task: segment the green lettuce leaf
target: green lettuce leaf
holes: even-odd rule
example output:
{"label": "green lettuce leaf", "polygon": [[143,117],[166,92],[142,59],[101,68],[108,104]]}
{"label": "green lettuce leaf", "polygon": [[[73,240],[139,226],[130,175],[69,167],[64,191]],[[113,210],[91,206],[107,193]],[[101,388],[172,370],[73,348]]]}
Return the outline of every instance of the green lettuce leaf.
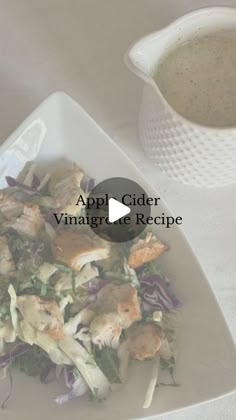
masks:
{"label": "green lettuce leaf", "polygon": [[96,350],[95,355],[95,359],[97,364],[103,372],[109,381],[111,383],[116,384],[120,384],[121,380],[119,371],[120,363],[120,359],[118,358],[117,351],[113,349],[109,348],[104,348],[100,351]]}
{"label": "green lettuce leaf", "polygon": [[14,360],[13,365],[17,368],[22,371],[29,376],[35,376],[39,375],[42,370],[51,364],[51,362],[47,354],[44,350],[40,348],[36,345],[33,345],[31,350],[30,351],[19,356]]}

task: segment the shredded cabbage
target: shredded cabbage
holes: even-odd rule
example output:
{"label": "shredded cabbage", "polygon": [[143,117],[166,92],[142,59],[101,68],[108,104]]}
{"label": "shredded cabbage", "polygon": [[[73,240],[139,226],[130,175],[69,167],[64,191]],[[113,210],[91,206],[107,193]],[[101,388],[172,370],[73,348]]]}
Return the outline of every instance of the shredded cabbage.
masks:
{"label": "shredded cabbage", "polygon": [[59,304],[59,308],[62,313],[64,313],[64,310],[66,306],[70,303],[73,303],[73,299],[71,295],[67,295],[66,297],[62,298]]}
{"label": "shredded cabbage", "polygon": [[23,320],[21,321],[20,322],[21,331],[22,335],[21,334],[22,341],[23,341],[31,345],[32,345],[35,343],[36,337],[36,330],[25,320]]}
{"label": "shredded cabbage", "polygon": [[8,292],[10,296],[10,309],[12,324],[15,331],[17,332],[18,324],[18,315],[16,307],[17,301],[17,296],[14,288],[12,284],[10,284],[8,290]]}
{"label": "shredded cabbage", "polygon": [[[94,266],[93,266],[89,263],[83,267],[79,273],[75,275],[74,284],[75,288],[76,288],[91,280],[98,276],[98,269]],[[66,290],[71,290],[72,288],[71,274],[71,271],[62,273],[60,277],[55,286],[55,290],[59,292]]]}
{"label": "shredded cabbage", "polygon": [[75,398],[79,397],[83,395],[87,392],[89,388],[88,386],[80,374],[78,372],[77,377],[74,382],[71,386],[71,390],[69,393],[61,395],[58,395],[55,400],[58,405],[61,405]]}
{"label": "shredded cabbage", "polygon": [[143,408],[149,408],[151,404],[153,397],[153,396],[158,379],[159,370],[160,364],[160,358],[161,357],[157,356],[153,359],[152,363],[151,376],[147,391],[146,392],[144,401],[143,406]]}
{"label": "shredded cabbage", "polygon": [[46,284],[48,283],[51,276],[58,270],[56,266],[47,262],[44,262],[39,268],[38,276],[39,280]]}
{"label": "shredded cabbage", "polygon": [[110,388],[110,384],[107,379],[103,373],[97,365],[91,354],[88,353],[77,341],[70,337],[68,337],[63,340],[58,341],[60,347],[74,363],[77,368],[80,372],[86,382],[94,395],[95,395],[99,398],[103,398],[107,396]]}
{"label": "shredded cabbage", "polygon": [[35,340],[35,344],[42,348],[44,350],[48,353],[49,357],[52,361],[54,363],[58,365],[69,364],[69,365],[73,364],[71,360],[59,347],[59,342],[55,340],[51,337],[46,334],[45,334],[38,331],[37,332]]}
{"label": "shredded cabbage", "polygon": [[88,308],[84,308],[74,317],[69,319],[69,321],[65,324],[64,325],[64,330],[66,335],[70,336],[74,336],[75,333],[76,335],[78,325],[81,324],[88,325],[91,321],[94,316],[94,311]]}

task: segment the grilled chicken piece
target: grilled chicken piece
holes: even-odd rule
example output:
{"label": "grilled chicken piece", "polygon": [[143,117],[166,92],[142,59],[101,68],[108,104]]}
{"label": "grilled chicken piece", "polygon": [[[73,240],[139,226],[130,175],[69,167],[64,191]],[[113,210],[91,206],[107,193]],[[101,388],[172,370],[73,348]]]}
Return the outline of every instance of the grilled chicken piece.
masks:
{"label": "grilled chicken piece", "polygon": [[79,271],[86,264],[90,262],[99,260],[105,258],[109,257],[109,246],[106,244],[98,240],[94,240],[85,234],[75,232],[63,231],[57,234],[54,239],[52,246],[52,251],[55,258],[57,260],[77,271]]}
{"label": "grilled chicken piece", "polygon": [[113,348],[117,348],[119,344],[119,340],[122,330],[119,314],[118,316],[116,313],[106,313],[108,314],[103,314],[95,317],[91,322],[89,331],[91,336],[92,342],[96,345],[98,345],[100,349],[104,346],[108,346]]}
{"label": "grilled chicken piece", "polygon": [[45,333],[49,335],[55,339],[61,339],[65,337],[64,328],[64,321],[62,313],[61,313],[57,304],[54,300],[47,300],[42,298],[38,296],[30,295],[17,296],[17,306],[23,318],[33,327],[37,330]]}
{"label": "grilled chicken piece", "polygon": [[12,273],[15,269],[15,264],[10,251],[8,245],[7,239],[4,237],[0,237],[0,274],[3,275]]}
{"label": "grilled chicken piece", "polygon": [[5,195],[2,193],[0,193],[0,211],[4,216],[6,219],[10,220],[11,218],[15,218],[19,216],[23,213],[24,205],[24,204],[18,201],[12,197],[7,195]]}
{"label": "grilled chicken piece", "polygon": [[99,291],[97,297],[96,301],[92,308],[95,311],[95,315],[90,325],[90,333],[92,342],[100,347],[107,346],[117,348],[119,344],[119,339],[123,329],[127,329],[135,321],[141,319],[141,310],[136,288],[129,285],[122,285],[108,284]]}
{"label": "grilled chicken piece", "polygon": [[137,289],[129,285],[117,285],[110,283],[101,289],[98,293],[96,304],[96,310],[98,314],[113,312],[120,316],[120,323],[121,327],[125,329],[130,327],[133,322],[141,319],[141,314],[140,303],[138,298]]}
{"label": "grilled chicken piece", "polygon": [[44,224],[44,220],[42,216],[38,205],[32,204],[25,204],[24,207],[23,214],[12,223],[9,226],[11,227],[18,232],[18,233],[30,238],[36,238],[40,230],[43,226]]}
{"label": "grilled chicken piece", "polygon": [[142,360],[146,359],[153,358],[157,352],[161,349],[163,337],[163,333],[161,328],[153,324],[144,324],[140,323],[140,324],[132,326],[128,332],[128,337],[127,341],[128,349],[130,356],[135,359]]}
{"label": "grilled chicken piece", "polygon": [[135,269],[142,266],[142,265],[151,261],[158,257],[169,248],[160,241],[150,232],[148,232],[146,237],[144,240],[140,240],[135,244],[131,247],[129,256],[128,263],[130,267]]}
{"label": "grilled chicken piece", "polygon": [[78,198],[80,195],[84,196],[84,202],[85,198],[83,190],[80,187],[81,181],[84,175],[84,173],[74,162],[72,170],[65,172],[59,177],[53,177],[49,184],[49,188],[50,192],[53,196],[59,202],[60,212],[66,212],[71,215],[79,215],[81,210],[82,205],[76,205]]}

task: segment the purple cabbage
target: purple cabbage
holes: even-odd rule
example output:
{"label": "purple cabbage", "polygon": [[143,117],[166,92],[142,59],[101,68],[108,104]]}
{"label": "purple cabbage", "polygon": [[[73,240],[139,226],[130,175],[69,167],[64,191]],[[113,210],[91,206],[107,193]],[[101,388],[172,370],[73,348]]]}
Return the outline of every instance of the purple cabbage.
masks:
{"label": "purple cabbage", "polygon": [[104,287],[108,284],[108,281],[103,279],[98,278],[94,278],[86,283],[85,285],[87,289],[88,292],[87,301],[84,306],[84,308],[88,307],[93,307],[93,304],[95,300],[96,302],[98,292]]}
{"label": "purple cabbage", "polygon": [[72,386],[75,380],[74,373],[73,374],[74,367],[69,365],[65,365],[63,371],[64,378],[66,386],[70,389],[72,389]]}
{"label": "purple cabbage", "polygon": [[168,281],[164,278],[159,275],[147,275],[140,278],[140,292],[143,298],[143,300],[153,307],[163,311],[169,312],[177,309],[181,307],[181,302],[177,298],[170,290]]}
{"label": "purple cabbage", "polygon": [[9,351],[6,353],[0,356],[0,368],[2,368],[6,367],[19,356],[27,352],[32,348],[30,345],[23,343],[19,342]]}
{"label": "purple cabbage", "polygon": [[31,248],[31,252],[33,261],[34,263],[37,259],[37,258],[44,249],[44,243],[38,240],[33,240],[32,243]]}
{"label": "purple cabbage", "polygon": [[41,195],[41,193],[35,188],[37,187],[31,187],[21,182],[10,176],[6,176],[5,178],[7,183],[9,187],[15,187],[30,194]]}
{"label": "purple cabbage", "polygon": [[70,389],[70,392],[66,394],[60,395],[59,395],[55,398],[56,404],[61,405],[75,398],[79,397],[83,395],[87,392],[89,388],[85,381],[84,380],[80,374],[76,379],[74,373],[74,368],[70,366],[65,366],[64,369],[64,374],[65,382],[66,386]]}
{"label": "purple cabbage", "polygon": [[89,281],[86,283],[86,287],[88,291],[88,300],[85,306],[86,307],[90,307],[97,298],[97,294],[102,288],[108,284],[108,283],[106,280],[98,278],[94,278],[94,279]]}
{"label": "purple cabbage", "polygon": [[108,281],[103,279],[98,278],[94,278],[96,279],[91,280],[86,283],[86,285],[88,292],[90,295],[94,295],[98,293],[100,289],[101,289],[108,284]]}

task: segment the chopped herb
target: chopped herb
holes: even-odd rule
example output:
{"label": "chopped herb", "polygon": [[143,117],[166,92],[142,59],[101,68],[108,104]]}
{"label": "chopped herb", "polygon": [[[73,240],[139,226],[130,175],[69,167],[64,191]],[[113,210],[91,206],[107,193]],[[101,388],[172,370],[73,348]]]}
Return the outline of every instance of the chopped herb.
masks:
{"label": "chopped herb", "polygon": [[175,382],[173,383],[160,383],[156,385],[156,387],[161,386],[176,387],[182,386],[181,385]]}
{"label": "chopped herb", "polygon": [[10,302],[3,302],[5,303],[0,303],[0,319],[4,320],[8,320],[10,317]]}
{"label": "chopped herb", "polygon": [[148,312],[148,314],[143,316],[145,322],[151,323],[149,322],[154,322],[153,319],[153,318]]}
{"label": "chopped herb", "polygon": [[85,362],[86,365],[90,365],[91,366],[96,367],[96,363],[92,355],[91,355],[90,359]]}
{"label": "chopped herb", "polygon": [[8,293],[8,288],[10,283],[10,279],[5,276],[0,276],[0,282],[1,286],[0,291],[0,319],[5,320],[9,319],[10,317],[10,297]]}
{"label": "chopped herb", "polygon": [[142,275],[145,276],[160,275],[161,275],[161,272],[155,261],[152,261],[144,265],[144,267],[142,269]]}
{"label": "chopped herb", "polygon": [[39,280],[40,271],[38,266],[32,265],[30,269],[31,275],[31,281],[33,284]]}
{"label": "chopped herb", "polygon": [[56,296],[56,292],[54,288],[50,283],[46,284],[39,279],[40,272],[39,267],[31,263],[29,265],[25,264],[25,266],[20,272],[18,276],[18,280],[20,281],[20,292],[26,294],[33,294],[44,297],[54,297]]}
{"label": "chopped herb", "polygon": [[168,360],[161,359],[160,363],[161,369],[166,370],[168,370],[171,378],[172,379],[172,383],[170,384],[166,384],[162,383],[158,385],[169,386],[180,386],[180,385],[176,383],[174,376],[174,369],[175,363],[175,359],[173,356]]}
{"label": "chopped herb", "polygon": [[64,321],[67,322],[71,317],[71,311],[70,313],[71,309],[71,304],[67,304],[64,310]]}
{"label": "chopped herb", "polygon": [[76,293],[76,274],[74,270],[71,271],[71,276],[72,290],[74,295],[76,295],[77,291]]}
{"label": "chopped herb", "polygon": [[161,359],[160,363],[161,369],[166,370],[164,369],[168,369],[169,370],[174,368],[175,363],[175,359],[173,356],[168,360]]}
{"label": "chopped herb", "polygon": [[30,255],[30,241],[27,239],[22,238],[22,237],[15,233],[10,232],[6,235],[7,237],[8,243],[11,254],[14,256],[14,260],[17,262],[20,258],[24,258]]}
{"label": "chopped herb", "polygon": [[71,268],[64,265],[55,263],[56,264],[54,264],[56,268],[60,271],[64,273],[69,273],[73,270]]}

